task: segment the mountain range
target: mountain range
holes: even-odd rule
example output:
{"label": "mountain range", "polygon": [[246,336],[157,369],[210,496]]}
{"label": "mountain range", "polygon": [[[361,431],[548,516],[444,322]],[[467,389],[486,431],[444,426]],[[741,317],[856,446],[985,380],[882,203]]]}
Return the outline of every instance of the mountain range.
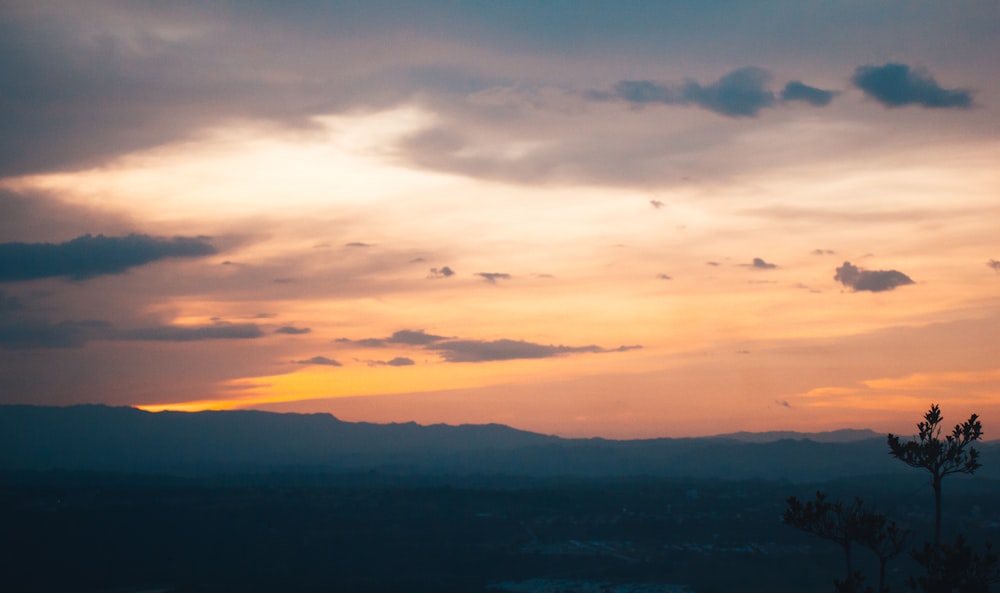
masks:
{"label": "mountain range", "polygon": [[[56,407],[0,405],[0,471],[72,470],[184,475],[286,471],[356,472],[361,471],[445,475],[501,475],[535,477],[593,477],[642,476],[809,481],[914,471],[889,456],[884,435],[867,430],[845,430],[823,433],[740,433],[698,438],[623,440],[562,438],[523,431],[501,425],[458,425],[379,424],[344,422],[328,414],[283,414],[257,411],[147,412],[132,408],[95,405]],[[980,444],[983,472],[1000,475],[1000,442]]]}

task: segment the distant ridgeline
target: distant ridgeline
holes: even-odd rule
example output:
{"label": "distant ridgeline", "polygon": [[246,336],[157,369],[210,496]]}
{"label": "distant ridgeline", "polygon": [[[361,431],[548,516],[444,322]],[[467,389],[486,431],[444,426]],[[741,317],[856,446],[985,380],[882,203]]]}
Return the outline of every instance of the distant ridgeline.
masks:
{"label": "distant ridgeline", "polygon": [[[171,412],[150,413],[131,408],[98,406],[46,407],[0,405],[0,470],[79,470],[185,475],[283,470],[337,472],[374,470],[404,474],[494,475],[545,477],[642,476],[741,479],[759,478],[810,481],[862,475],[899,473],[907,471],[887,455],[885,437],[875,432],[854,430],[815,434],[783,433],[746,433],[700,438],[631,440],[565,439],[517,430],[502,425],[422,426],[413,423],[385,425],[343,422],[328,414],[284,414],[250,411],[181,413]],[[1000,468],[1000,442],[981,446],[984,468]]]}

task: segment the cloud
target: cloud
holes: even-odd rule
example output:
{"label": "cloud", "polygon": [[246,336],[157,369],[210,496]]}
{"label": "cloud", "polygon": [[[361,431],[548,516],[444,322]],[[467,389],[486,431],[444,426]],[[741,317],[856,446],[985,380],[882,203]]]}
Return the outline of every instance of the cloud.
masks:
{"label": "cloud", "polygon": [[792,405],[786,400],[775,400],[775,403],[779,406],[786,408],[792,408]]}
{"label": "cloud", "polygon": [[340,367],[342,364],[336,360],[323,356],[315,356],[309,359],[295,361],[296,364],[305,365],[316,365]]}
{"label": "cloud", "polygon": [[244,324],[220,324],[205,326],[159,326],[120,331],[116,335],[117,339],[125,340],[183,342],[224,339],[255,339],[265,336],[258,324],[246,323]]}
{"label": "cloud", "polygon": [[913,280],[901,272],[894,270],[880,270],[874,271],[862,269],[845,261],[843,265],[837,268],[834,278],[846,287],[850,288],[854,291],[864,291],[879,292],[892,290],[898,286],[913,284]]}
{"label": "cloud", "polygon": [[815,255],[831,255],[835,254],[835,251],[828,249],[821,249],[817,248],[819,249],[814,249],[811,253]]}
{"label": "cloud", "polygon": [[490,341],[468,340],[455,340],[429,345],[427,349],[439,352],[442,358],[449,362],[478,362],[549,358],[572,353],[597,353],[620,352],[641,348],[641,346],[624,346],[610,350],[594,345],[583,346],[547,345],[507,339]]}
{"label": "cloud", "polygon": [[391,366],[396,367],[407,366],[411,366],[415,365],[415,361],[406,357],[396,357],[388,361],[376,360],[368,360],[364,362],[370,366]]}
{"label": "cloud", "polygon": [[802,101],[818,107],[828,105],[837,94],[835,91],[830,91],[821,89],[807,85],[799,81],[789,81],[781,93],[781,100],[785,102],[796,101]]}
{"label": "cloud", "polygon": [[654,208],[656,209],[660,209],[664,207],[665,205],[663,201],[654,199],[649,201],[650,205]]}
{"label": "cloud", "polygon": [[344,245],[345,247],[354,248],[365,248],[373,246],[367,243],[361,242],[349,242]]}
{"label": "cloud", "polygon": [[662,274],[662,273],[657,275],[657,278],[663,280],[672,280],[672,276],[666,274]]}
{"label": "cloud", "polygon": [[368,338],[357,340],[353,340],[346,338],[339,338],[335,341],[339,343],[346,343],[368,348],[383,348],[395,345],[423,346],[447,339],[447,337],[430,334],[422,330],[411,330],[405,329],[394,332],[391,336],[384,338]]}
{"label": "cloud", "polygon": [[637,106],[652,104],[685,105],[695,105],[722,115],[733,117],[754,117],[764,108],[772,107],[775,102],[775,94],[766,87],[772,77],[768,71],[760,68],[748,67],[735,70],[726,74],[713,84],[703,85],[693,80],[688,80],[678,85],[665,85],[647,80],[623,80],[616,84],[611,95]]}
{"label": "cloud", "polygon": [[481,277],[491,284],[496,284],[497,280],[507,280],[511,278],[511,275],[507,273],[487,273],[481,272],[474,275]]}
{"label": "cloud", "polygon": [[761,258],[755,257],[750,265],[752,267],[756,269],[773,269],[777,268],[777,265],[772,263],[767,262]]}
{"label": "cloud", "polygon": [[40,320],[18,320],[12,323],[0,325],[0,347],[7,349],[36,349],[40,348],[51,349],[76,348],[82,347],[86,342],[108,336],[113,328],[107,321],[67,321],[56,323]]}
{"label": "cloud", "polygon": [[122,237],[93,236],[88,234],[63,243],[0,243],[0,282],[11,282],[53,277],[67,277],[80,280],[108,274],[120,274],[133,267],[172,257],[199,257],[216,253],[216,249],[202,237],[193,238],[179,237],[164,239],[135,234]]}
{"label": "cloud", "polygon": [[8,296],[2,291],[0,291],[0,319],[1,319],[13,313],[21,311],[25,308],[23,301],[19,298],[15,296]]}
{"label": "cloud", "polygon": [[906,64],[888,63],[882,66],[867,65],[858,67],[853,75],[852,82],[867,95],[874,98],[885,106],[890,108],[911,105],[918,105],[928,108],[953,108],[964,109],[972,106],[972,99],[970,91],[965,89],[948,89],[941,87],[929,73],[922,69],[913,70]]}
{"label": "cloud", "polygon": [[279,334],[296,335],[301,335],[311,333],[311,328],[298,328],[291,326],[283,326],[277,329],[273,332]]}
{"label": "cloud", "polygon": [[433,278],[447,278],[452,276],[456,273],[448,266],[445,266],[441,268],[431,268],[430,272],[428,277]]}
{"label": "cloud", "polygon": [[391,337],[385,341],[395,344],[420,345],[425,345],[437,342],[448,338],[444,336],[440,336],[426,333],[422,330],[407,330],[405,329],[394,332]]}
{"label": "cloud", "polygon": [[991,259],[986,265],[991,268],[996,272],[1000,272],[1000,261],[993,259]]}

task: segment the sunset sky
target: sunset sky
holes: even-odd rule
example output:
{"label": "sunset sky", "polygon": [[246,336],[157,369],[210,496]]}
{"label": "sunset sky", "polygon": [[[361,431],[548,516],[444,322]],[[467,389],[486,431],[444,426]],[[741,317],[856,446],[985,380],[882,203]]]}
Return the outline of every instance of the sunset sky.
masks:
{"label": "sunset sky", "polygon": [[717,1],[137,2],[90,0],[10,1],[0,6],[0,403],[136,405],[148,410],[252,409],[329,413],[348,421],[503,424],[548,434],[626,438],[705,435],[744,430],[865,428],[909,432],[931,402],[940,403],[948,425],[979,412],[989,439],[1000,436],[1000,366],[1000,5],[995,1]]}

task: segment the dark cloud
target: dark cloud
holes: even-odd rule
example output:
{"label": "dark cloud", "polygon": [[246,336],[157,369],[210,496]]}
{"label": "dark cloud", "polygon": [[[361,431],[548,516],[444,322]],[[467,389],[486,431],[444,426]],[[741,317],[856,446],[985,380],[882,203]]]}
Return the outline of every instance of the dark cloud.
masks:
{"label": "dark cloud", "polygon": [[391,366],[396,367],[407,366],[411,366],[415,365],[415,361],[406,357],[396,357],[388,361],[376,360],[371,360],[363,361],[371,367],[380,366]]}
{"label": "dark cloud", "polygon": [[448,339],[446,336],[440,336],[427,333],[422,330],[411,330],[405,329],[394,332],[391,336],[384,338],[368,338],[357,340],[353,340],[346,338],[339,338],[335,341],[339,343],[346,343],[368,348],[384,348],[393,345],[397,345],[422,346]]}
{"label": "dark cloud", "polygon": [[855,291],[865,291],[878,292],[892,290],[898,286],[913,284],[913,280],[901,272],[894,270],[864,270],[845,261],[843,265],[836,270],[835,280]]}
{"label": "dark cloud", "polygon": [[760,68],[748,67],[735,70],[723,76],[713,84],[703,85],[693,80],[688,80],[679,85],[665,85],[647,80],[623,80],[615,85],[612,95],[635,106],[651,104],[686,105],[696,105],[722,115],[733,117],[752,117],[757,115],[760,110],[773,106],[775,102],[775,95],[767,86],[771,77],[767,71]]}
{"label": "dark cloud", "polygon": [[881,66],[870,65],[858,67],[855,71],[852,82],[867,95],[874,98],[887,107],[898,107],[910,105],[918,105],[928,108],[955,108],[964,109],[972,106],[971,91],[964,89],[948,89],[941,87],[929,73],[922,69],[912,69],[906,64],[888,63]]}
{"label": "dark cloud", "polygon": [[309,359],[295,361],[296,364],[305,365],[316,365],[340,367],[342,364],[336,360],[323,356],[315,356]]}
{"label": "dark cloud", "polygon": [[673,278],[669,275],[665,274],[658,274],[657,277],[659,279],[666,280],[670,280]]}
{"label": "dark cloud", "polygon": [[199,257],[216,253],[216,249],[204,238],[177,237],[166,239],[134,234],[123,237],[92,236],[88,234],[63,243],[0,243],[0,282],[10,282],[52,277],[67,277],[75,279],[84,279],[107,274],[120,274],[133,267],[172,257]]}
{"label": "dark cloud", "polygon": [[714,267],[718,267],[720,264],[719,262],[715,261],[710,261],[706,262],[706,265]]}
{"label": "dark cloud", "polygon": [[772,263],[767,262],[761,258],[755,257],[752,262],[751,267],[758,269],[772,269],[777,268],[777,265]]}
{"label": "dark cloud", "polygon": [[987,266],[991,268],[995,271],[1000,272],[1000,261],[993,259],[992,259],[987,262]]}
{"label": "dark cloud", "polygon": [[311,328],[299,328],[292,326],[283,326],[275,330],[275,333],[279,334],[296,335],[301,335],[311,333]]}
{"label": "dark cloud", "polygon": [[650,205],[656,209],[660,209],[664,207],[665,205],[663,201],[657,200],[654,199],[649,201]]}
{"label": "dark cloud", "polygon": [[507,280],[511,278],[511,275],[507,273],[487,273],[481,272],[474,275],[481,277],[491,284],[495,284],[499,280]]}
{"label": "dark cloud", "polygon": [[257,324],[247,323],[243,324],[220,324],[205,326],[159,326],[120,331],[116,335],[117,339],[127,340],[183,342],[224,339],[254,339],[263,337],[264,333]]}
{"label": "dark cloud", "polygon": [[821,89],[807,85],[799,81],[790,81],[786,85],[781,94],[781,100],[786,102],[795,101],[801,101],[806,102],[814,106],[825,106],[829,104],[836,95],[836,92]]}
{"label": "dark cloud", "polygon": [[790,403],[786,400],[775,400],[775,403],[780,406],[786,408],[790,408],[792,407]]}
{"label": "dark cloud", "polygon": [[445,266],[441,268],[431,268],[430,271],[429,277],[434,278],[447,278],[452,276],[456,273],[448,266]]}
{"label": "dark cloud", "polygon": [[0,347],[7,349],[37,349],[80,348],[88,341],[108,337],[112,330],[111,324],[104,321],[68,321],[53,323],[43,320],[17,320],[11,323],[0,324]]}
{"label": "dark cloud", "polygon": [[622,346],[616,349],[608,350],[595,345],[581,346],[547,345],[507,339],[491,341],[465,340],[454,340],[430,345],[426,349],[436,351],[448,362],[480,362],[525,359],[534,359],[549,358],[571,353],[596,353],[619,352],[640,348],[640,346]]}
{"label": "dark cloud", "polygon": [[418,345],[425,345],[434,343],[446,339],[448,337],[429,334],[421,330],[404,330],[395,331],[386,341],[395,344]]}

